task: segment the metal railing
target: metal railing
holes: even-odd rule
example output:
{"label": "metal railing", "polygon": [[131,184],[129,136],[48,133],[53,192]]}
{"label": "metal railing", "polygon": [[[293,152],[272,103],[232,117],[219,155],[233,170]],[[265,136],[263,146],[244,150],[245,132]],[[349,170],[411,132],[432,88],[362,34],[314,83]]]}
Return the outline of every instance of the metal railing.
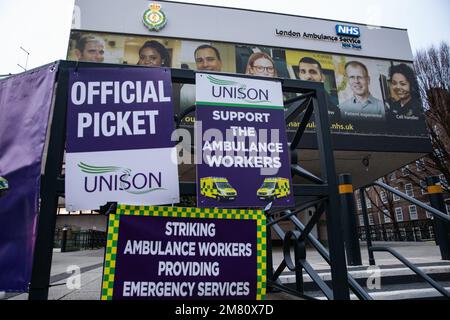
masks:
{"label": "metal railing", "polygon": [[[286,123],[301,115],[300,125],[292,140],[290,147],[292,152],[291,167],[292,175],[308,180],[311,184],[308,191],[305,195],[310,197],[310,201],[306,201],[292,210],[270,210],[266,212],[267,218],[268,234],[267,285],[269,289],[281,290],[289,294],[308,299],[315,299],[306,295],[304,291],[303,275],[304,271],[320,289],[329,300],[350,300],[350,289],[361,300],[372,300],[370,296],[347,271],[345,260],[344,242],[341,229],[342,225],[340,210],[340,196],[338,190],[338,184],[329,136],[328,113],[319,87],[316,95],[312,92],[301,97],[302,102],[287,109],[285,116]],[[313,112],[318,123],[317,137],[321,161],[322,173],[321,178],[299,166],[295,151],[298,147]],[[307,260],[306,247],[307,243],[313,246],[330,266],[332,286],[329,286]],[[283,261],[273,270],[271,239],[272,230],[283,242]],[[327,222],[328,250],[310,233],[318,223],[322,215],[326,215]],[[286,268],[295,273],[295,289],[282,284],[279,278]],[[316,212],[305,227],[297,217],[298,213],[310,207],[316,207]],[[279,223],[290,222],[295,227],[294,231],[284,232]],[[290,253],[292,242],[294,246],[294,257],[292,258]]]}
{"label": "metal railing", "polygon": [[421,278],[429,284],[445,297],[450,299],[450,292],[448,291],[442,286],[435,281],[429,276],[425,273],[396,251],[391,248],[385,247],[372,247],[368,249],[372,252],[388,252],[400,261],[411,270]]}
{"label": "metal railing", "polygon": [[73,230],[60,228],[55,231],[54,244],[54,248],[60,248],[62,252],[76,251],[83,250],[91,250],[95,249],[104,248],[106,244],[106,232],[99,231],[95,230]]}
{"label": "metal railing", "polygon": [[[439,184],[439,177],[430,177],[427,180],[431,206],[421,202],[399,191],[384,183],[377,181],[372,184],[396,195],[401,198],[418,206],[426,210],[434,216],[434,226],[436,230],[436,236],[443,260],[450,260],[450,216],[443,212],[444,204],[442,193],[442,189]],[[446,297],[450,299],[450,292],[418,268],[406,258],[396,251],[391,248],[383,246],[372,246],[372,232],[373,226],[370,226],[368,216],[366,203],[365,188],[371,185],[360,188],[362,212],[364,220],[366,234],[366,238],[370,264],[373,265],[375,264],[374,252],[388,252],[396,258],[421,278]]]}
{"label": "metal railing", "polygon": [[[415,220],[395,223],[390,223],[375,225],[370,225],[370,237],[372,241],[397,242],[395,241],[406,242],[417,242],[435,240],[435,236],[433,222],[432,220],[427,219],[425,220]],[[360,240],[365,241],[367,234],[364,226],[360,226],[358,229],[358,236]]]}

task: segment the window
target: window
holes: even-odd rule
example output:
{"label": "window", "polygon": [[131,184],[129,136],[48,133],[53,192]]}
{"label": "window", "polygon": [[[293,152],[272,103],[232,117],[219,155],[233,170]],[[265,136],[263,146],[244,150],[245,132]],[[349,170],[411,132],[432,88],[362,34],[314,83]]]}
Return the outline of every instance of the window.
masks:
{"label": "window", "polygon": [[370,225],[374,225],[374,221],[373,214],[368,214],[369,223]]}
{"label": "window", "polygon": [[391,223],[392,221],[390,217],[389,212],[388,210],[383,210],[384,222],[387,223]]}
{"label": "window", "polygon": [[402,209],[401,207],[397,207],[399,208],[395,208],[395,210],[396,218],[397,222],[401,222],[405,220],[404,219]]}
{"label": "window", "polygon": [[439,175],[440,181],[443,188],[448,188],[448,183],[446,179],[445,178],[444,174],[440,174],[442,175]]}
{"label": "window", "polygon": [[422,195],[427,194],[427,183],[423,180],[420,181],[421,193]]}
{"label": "window", "polygon": [[418,227],[414,227],[413,230],[414,240],[416,241],[420,241],[422,240],[422,236],[421,229]]}
{"label": "window", "polygon": [[391,182],[392,181],[396,180],[396,173],[394,172],[390,174],[388,178]]}
{"label": "window", "polygon": [[436,148],[434,150],[435,155],[440,159],[444,159],[445,158],[443,153],[440,149]]}
{"label": "window", "polygon": [[450,216],[450,199],[446,199],[445,202],[447,214],[449,214]]}
{"label": "window", "polygon": [[417,208],[415,205],[411,205],[410,207],[409,205],[409,209],[410,219],[412,220],[416,220],[418,219]]}
{"label": "window", "polygon": [[362,215],[359,215],[359,224],[360,226],[364,226],[364,219]]}
{"label": "window", "polygon": [[[393,194],[393,200],[397,202],[398,200],[399,202],[401,198],[395,194]],[[394,189],[399,190],[399,188],[397,187]]]}
{"label": "window", "polygon": [[399,228],[400,234],[402,241],[405,241],[406,239],[407,234],[406,233],[406,229],[404,228]]}
{"label": "window", "polygon": [[430,239],[434,238],[434,230],[433,226],[429,226],[429,229]]}
{"label": "window", "polygon": [[65,209],[67,208],[64,208],[58,207],[57,211],[57,215],[68,215],[71,213]]}
{"label": "window", "polygon": [[413,197],[414,197],[413,187],[412,184],[405,184],[405,192],[408,196]]}
{"label": "window", "polygon": [[425,163],[423,159],[419,159],[421,160],[416,161],[416,168],[418,172],[420,172],[425,170]]}
{"label": "window", "polygon": [[361,199],[358,198],[357,201],[357,208],[358,210],[362,210]]}
{"label": "window", "polygon": [[387,196],[385,191],[381,191],[380,193],[380,197],[383,204],[385,204],[389,201],[387,201]]}
{"label": "window", "polygon": [[409,174],[409,165],[407,165],[407,166],[401,169],[402,175],[404,177],[408,176]]}
{"label": "window", "polygon": [[373,208],[372,207],[372,203],[370,199],[368,198],[366,198],[366,207],[369,209]]}

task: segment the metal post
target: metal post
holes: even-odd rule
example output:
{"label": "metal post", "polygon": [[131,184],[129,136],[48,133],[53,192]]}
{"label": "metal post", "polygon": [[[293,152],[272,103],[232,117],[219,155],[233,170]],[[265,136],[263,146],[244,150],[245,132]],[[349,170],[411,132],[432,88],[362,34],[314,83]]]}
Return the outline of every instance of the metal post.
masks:
{"label": "metal post", "polygon": [[[382,231],[383,241],[385,241],[386,243],[387,239],[386,230],[384,224],[382,224],[381,227],[382,227]],[[381,221],[380,222],[381,224]]]}
{"label": "metal post", "polygon": [[358,237],[356,215],[355,202],[353,192],[352,179],[350,174],[341,174],[339,177],[339,190],[341,201],[341,210],[343,225],[344,239],[348,265],[353,266],[362,265],[361,251]]}
{"label": "metal post", "polygon": [[[439,217],[435,215],[435,236],[440,249],[442,260],[450,260],[450,224]],[[427,178],[428,192],[431,206],[436,209],[444,213],[446,212],[445,203],[443,197],[443,190],[441,186],[439,177],[434,176]]]}
{"label": "metal post", "polygon": [[67,244],[67,234],[68,232],[66,227],[64,227],[62,231],[61,247],[61,251],[62,253],[68,251],[66,250]]}
{"label": "metal post", "polygon": [[45,172],[41,180],[41,202],[34,253],[34,257],[29,294],[29,300],[47,300],[49,287],[52,258],[57,209],[58,205],[58,194],[60,186],[60,181],[59,176],[61,172],[64,154],[65,140],[66,111],[67,99],[68,75],[66,70],[62,71],[64,63],[62,61],[59,66],[58,84],[51,127],[51,131],[45,167]]}
{"label": "metal post", "polygon": [[324,88],[322,87],[316,90],[317,98],[313,99],[314,107],[314,113],[317,126],[316,130],[317,136],[317,141],[320,158],[320,164],[322,179],[327,182],[328,188],[328,199],[325,203],[325,207],[327,222],[327,227],[328,243],[330,254],[330,263],[332,279],[333,298],[337,300],[350,300],[349,286],[345,256],[344,242],[342,234],[342,223],[340,211],[340,200],[334,158],[328,115],[328,111]]}
{"label": "metal post", "polygon": [[365,192],[364,188],[359,189],[359,190],[361,202],[363,219],[364,219],[364,226],[366,234],[367,250],[368,248],[369,264],[372,265],[376,265],[373,252],[369,250],[372,246],[371,232],[370,227],[367,211],[367,206],[365,196]]}

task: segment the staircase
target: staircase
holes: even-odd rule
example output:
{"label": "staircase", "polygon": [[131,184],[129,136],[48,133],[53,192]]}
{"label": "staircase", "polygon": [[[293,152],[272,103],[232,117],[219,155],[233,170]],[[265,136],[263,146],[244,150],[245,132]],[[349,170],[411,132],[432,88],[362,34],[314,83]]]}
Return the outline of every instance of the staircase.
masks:
{"label": "staircase", "polygon": [[[408,300],[445,299],[440,293],[425,282],[408,268],[402,265],[384,265],[382,266],[371,266],[348,267],[348,271],[357,282],[366,290],[374,300]],[[450,261],[440,262],[416,264],[418,268],[426,273],[441,285],[450,291]],[[327,299],[308,275],[303,275],[305,295],[321,300]],[[295,290],[295,273],[291,272],[285,272],[280,277],[280,282]],[[325,269],[317,272],[323,280],[331,287],[331,274],[330,270]],[[351,300],[358,300],[356,296],[351,295]]]}

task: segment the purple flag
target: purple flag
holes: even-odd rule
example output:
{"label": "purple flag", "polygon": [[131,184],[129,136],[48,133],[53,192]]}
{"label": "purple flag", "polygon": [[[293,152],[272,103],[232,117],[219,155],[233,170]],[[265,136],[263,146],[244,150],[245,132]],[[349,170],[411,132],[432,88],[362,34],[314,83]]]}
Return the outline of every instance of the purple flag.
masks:
{"label": "purple flag", "polygon": [[28,290],[31,274],[35,237],[36,223],[38,215],[38,207],[41,167],[42,157],[57,68],[57,65],[46,65],[46,66],[11,77],[0,81],[0,176],[8,181],[9,190],[0,195],[0,291],[22,292]]}

